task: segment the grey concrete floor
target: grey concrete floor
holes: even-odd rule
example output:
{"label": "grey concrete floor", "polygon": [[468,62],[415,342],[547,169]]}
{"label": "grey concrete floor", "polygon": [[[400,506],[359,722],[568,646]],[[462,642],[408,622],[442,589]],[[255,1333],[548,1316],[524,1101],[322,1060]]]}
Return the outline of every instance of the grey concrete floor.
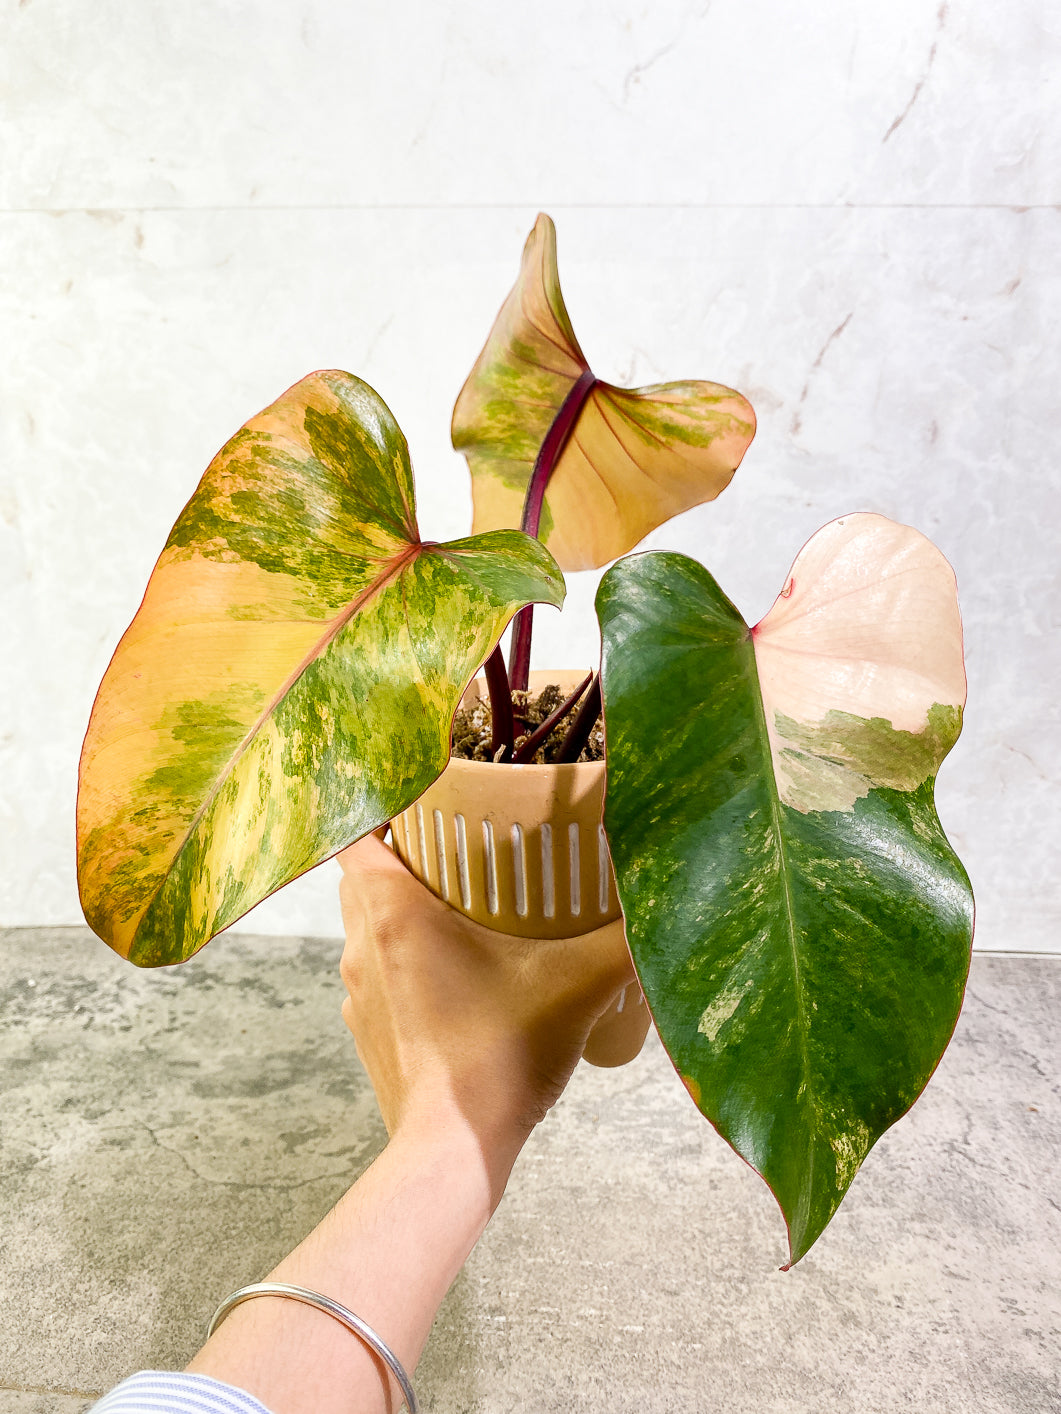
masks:
{"label": "grey concrete floor", "polygon": [[[832,1226],[798,1268],[783,1274],[784,1225],[765,1187],[698,1116],[654,1038],[636,1063],[616,1072],[580,1067],[564,1099],[528,1144],[495,1220],[447,1299],[416,1377],[424,1408],[432,1413],[724,1411],[728,1414],[824,1414],[858,1407],[872,1414],[1056,1414],[1061,1408],[1061,1067],[1057,1028],[1061,959],[977,955],[957,1036],[919,1104],[871,1153]],[[207,1317],[223,1294],[264,1274],[316,1221],[381,1147],[385,1134],[341,1017],[336,941],[221,937],[183,968],[139,973],[81,929],[37,929],[0,933],[0,1414],[72,1414],[137,1367],[180,1368],[198,1346]]]}

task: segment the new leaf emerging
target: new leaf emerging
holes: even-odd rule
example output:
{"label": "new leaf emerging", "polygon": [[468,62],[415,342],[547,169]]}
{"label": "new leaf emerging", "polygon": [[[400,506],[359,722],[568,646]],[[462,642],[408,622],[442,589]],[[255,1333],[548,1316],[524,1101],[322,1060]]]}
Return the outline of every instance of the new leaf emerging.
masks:
{"label": "new leaf emerging", "polygon": [[[651,531],[678,513],[715,497],[727,486],[755,432],[752,406],[737,392],[712,382],[686,381],[628,390],[595,380],[548,481],[539,534],[564,571],[598,567],[632,549]],[[527,240],[518,281],[507,298],[454,407],[452,445],[466,454],[472,478],[475,532],[520,524],[524,501],[538,454],[563,404],[589,367],[576,339],[562,297],[557,270],[555,227],[548,216],[541,214]]]}

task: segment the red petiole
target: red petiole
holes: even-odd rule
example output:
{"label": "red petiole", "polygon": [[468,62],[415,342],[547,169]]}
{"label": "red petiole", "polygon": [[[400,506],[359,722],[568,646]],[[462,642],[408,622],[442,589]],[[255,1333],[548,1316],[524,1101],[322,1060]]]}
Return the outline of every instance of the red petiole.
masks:
{"label": "red petiole", "polygon": [[[584,699],[564,739],[558,760],[578,761],[601,710],[600,678],[591,673],[575,692],[513,752],[516,730],[512,692],[528,690],[534,605],[528,605],[514,616],[508,672],[498,644],[484,665],[492,718],[492,745],[494,760],[522,763],[532,759],[540,745],[586,691]],[[537,538],[547,485],[597,379],[587,368],[572,387],[554,419],[539,450],[527,489],[520,529]]]}
{"label": "red petiole", "polygon": [[[596,382],[594,375],[587,369],[575,383],[560,408],[539,450],[527,490],[520,528],[527,534],[538,537],[546,488],[580,413]],[[529,677],[533,615],[533,605],[528,605],[517,614],[514,620],[509,661],[509,679],[513,690],[526,691]]]}

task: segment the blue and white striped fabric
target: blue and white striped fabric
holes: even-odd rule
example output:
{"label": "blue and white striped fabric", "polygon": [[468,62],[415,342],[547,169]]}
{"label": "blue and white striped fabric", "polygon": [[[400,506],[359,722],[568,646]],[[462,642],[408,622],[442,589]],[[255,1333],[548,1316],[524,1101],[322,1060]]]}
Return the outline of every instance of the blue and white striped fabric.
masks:
{"label": "blue and white striped fabric", "polygon": [[269,1410],[246,1391],[203,1375],[180,1372],[143,1371],[133,1375],[114,1388],[92,1407],[88,1414],[270,1414]]}

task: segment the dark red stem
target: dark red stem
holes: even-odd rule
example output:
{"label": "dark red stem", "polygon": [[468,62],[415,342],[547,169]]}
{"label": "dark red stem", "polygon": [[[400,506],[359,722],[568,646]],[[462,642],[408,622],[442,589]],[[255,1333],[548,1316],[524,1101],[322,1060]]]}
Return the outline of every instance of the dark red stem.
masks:
{"label": "dark red stem", "polygon": [[[538,536],[546,488],[562,452],[596,380],[588,368],[574,384],[557,413],[539,450],[527,490],[520,529],[532,536]],[[533,605],[527,605],[514,619],[509,660],[509,676],[513,690],[525,691],[528,685],[532,635]]]}
{"label": "dark red stem", "polygon": [[492,724],[492,752],[495,760],[506,761],[511,758],[515,736],[512,698],[502,652],[498,644],[484,664],[484,670],[491,708]]}
{"label": "dark red stem", "polygon": [[584,699],[566,735],[556,758],[558,762],[570,763],[578,761],[589,739],[590,734],[600,714],[602,703],[600,677],[598,673]]}
{"label": "dark red stem", "polygon": [[557,461],[573,429],[579,414],[596,381],[591,371],[587,369],[574,384],[557,413],[540,448],[528,487],[520,528],[532,537],[538,535],[545,491]]}
{"label": "dark red stem", "polygon": [[513,687],[526,692],[529,681],[529,671],[533,622],[533,604],[527,604],[514,618],[509,658],[510,681]]}
{"label": "dark red stem", "polygon": [[591,681],[591,673],[568,698],[528,736],[515,753],[513,759],[513,764],[522,764],[532,760],[541,744],[546,740],[555,727],[571,710]]}

